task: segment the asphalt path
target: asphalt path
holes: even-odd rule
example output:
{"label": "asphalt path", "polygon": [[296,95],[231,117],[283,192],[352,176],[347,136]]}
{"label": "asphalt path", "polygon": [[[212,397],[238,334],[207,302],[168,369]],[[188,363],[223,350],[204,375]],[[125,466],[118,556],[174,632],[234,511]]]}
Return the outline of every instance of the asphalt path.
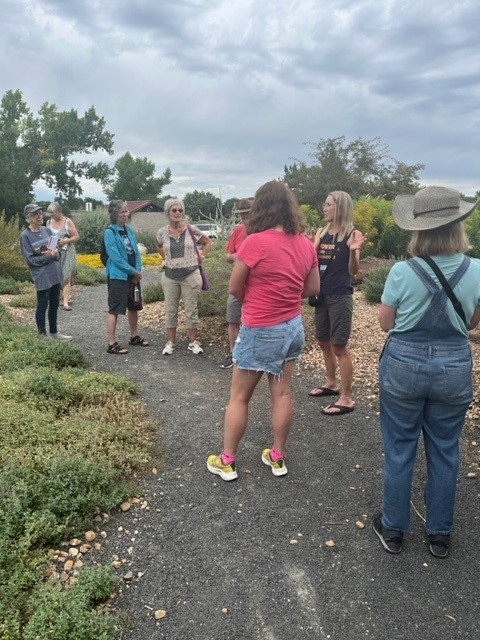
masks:
{"label": "asphalt path", "polygon": [[[117,571],[123,585],[114,604],[126,624],[119,637],[131,640],[212,640],[216,639],[263,640],[327,639],[344,640],[451,640],[480,638],[479,594],[480,556],[478,550],[480,479],[468,479],[464,470],[459,479],[456,528],[449,559],[440,561],[429,554],[422,519],[424,511],[422,493],[425,470],[420,458],[414,481],[412,531],[405,538],[403,552],[395,556],[384,552],[371,528],[372,518],[381,503],[382,447],[377,414],[362,401],[362,389],[355,389],[357,404],[354,413],[330,418],[319,413],[324,401],[307,397],[307,391],[321,380],[298,368],[293,381],[295,416],[287,451],[288,475],[277,479],[261,461],[261,449],[271,445],[267,381],[261,380],[251,403],[249,426],[237,457],[239,480],[227,483],[206,471],[207,454],[220,452],[224,410],[228,400],[231,372],[218,367],[225,354],[204,341],[205,355],[196,356],[187,351],[187,339],[180,335],[174,355],[161,356],[166,334],[140,325],[141,335],[152,341],[149,348],[132,347],[126,356],[106,354],[106,288],[100,285],[76,292],[73,312],[60,311],[60,331],[72,334],[92,369],[121,373],[139,386],[141,400],[148,406],[162,454],[151,464],[145,477],[137,479],[146,503],[135,504],[127,513],[115,512],[102,527],[107,534],[96,560],[106,563],[118,558],[126,561]],[[127,322],[119,319],[119,341],[128,342]],[[161,620],[154,619],[158,609],[167,612]],[[149,272],[144,281],[158,278],[157,272]]]}

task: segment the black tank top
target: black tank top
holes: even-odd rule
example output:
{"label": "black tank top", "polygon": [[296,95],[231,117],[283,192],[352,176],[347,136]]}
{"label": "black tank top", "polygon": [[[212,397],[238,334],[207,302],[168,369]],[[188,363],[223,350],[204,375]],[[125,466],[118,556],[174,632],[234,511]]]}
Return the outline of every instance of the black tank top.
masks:
{"label": "black tank top", "polygon": [[319,267],[321,282],[321,292],[325,295],[352,295],[353,289],[351,278],[348,268],[350,253],[347,242],[351,234],[346,235],[342,241],[336,242],[336,235],[326,233],[321,239],[318,249]]}

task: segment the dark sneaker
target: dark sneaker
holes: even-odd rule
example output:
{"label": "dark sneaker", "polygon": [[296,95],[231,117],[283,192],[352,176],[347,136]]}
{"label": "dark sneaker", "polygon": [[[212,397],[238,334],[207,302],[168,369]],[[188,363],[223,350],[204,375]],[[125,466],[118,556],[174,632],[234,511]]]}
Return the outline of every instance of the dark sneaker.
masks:
{"label": "dark sneaker", "polygon": [[230,353],[229,356],[220,364],[220,368],[224,369],[228,369],[232,367],[233,365],[232,355]]}
{"label": "dark sneaker", "polygon": [[434,556],[438,558],[447,558],[449,551],[450,537],[449,535],[433,534],[428,534],[429,540],[429,547],[430,553]]}
{"label": "dark sneaker", "polygon": [[403,537],[403,532],[385,528],[382,523],[382,514],[378,513],[374,518],[373,523],[373,528],[381,543],[385,550],[390,553],[396,554],[401,553]]}

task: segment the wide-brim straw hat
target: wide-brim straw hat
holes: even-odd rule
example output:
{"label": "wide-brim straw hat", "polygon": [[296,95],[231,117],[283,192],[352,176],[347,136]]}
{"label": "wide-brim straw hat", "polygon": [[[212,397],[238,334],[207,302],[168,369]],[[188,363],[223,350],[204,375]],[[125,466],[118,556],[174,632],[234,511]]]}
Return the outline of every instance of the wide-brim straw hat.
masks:
{"label": "wide-brim straw hat", "polygon": [[395,198],[393,210],[393,217],[396,223],[400,228],[413,231],[426,230],[442,227],[464,219],[474,211],[480,202],[473,203],[460,200],[460,192],[450,188],[438,186],[424,187],[414,195],[400,195]]}

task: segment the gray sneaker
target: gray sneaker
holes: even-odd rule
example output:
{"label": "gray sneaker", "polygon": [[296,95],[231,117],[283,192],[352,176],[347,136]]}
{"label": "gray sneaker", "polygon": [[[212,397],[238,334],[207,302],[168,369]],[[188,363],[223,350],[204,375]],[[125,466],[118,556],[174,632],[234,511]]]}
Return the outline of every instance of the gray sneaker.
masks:
{"label": "gray sneaker", "polygon": [[66,335],[59,333],[50,333],[50,337],[53,339],[59,340],[62,341],[72,341],[73,337],[68,335]]}

